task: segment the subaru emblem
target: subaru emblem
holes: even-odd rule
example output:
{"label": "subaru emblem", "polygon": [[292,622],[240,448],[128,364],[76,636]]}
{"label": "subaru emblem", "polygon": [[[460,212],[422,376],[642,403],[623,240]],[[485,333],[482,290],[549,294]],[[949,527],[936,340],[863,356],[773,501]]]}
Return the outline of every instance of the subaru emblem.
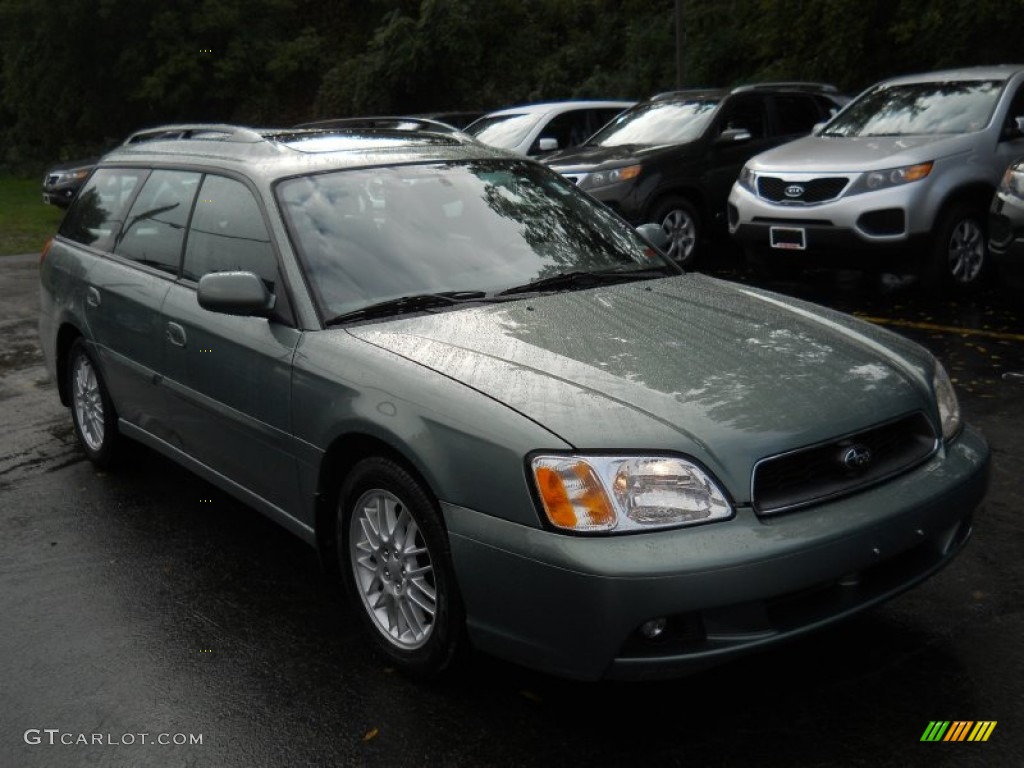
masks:
{"label": "subaru emblem", "polygon": [[784,191],[785,197],[794,198],[801,197],[804,193],[804,186],[797,184],[793,184],[786,187]]}
{"label": "subaru emblem", "polygon": [[873,460],[873,455],[871,450],[866,446],[860,444],[856,444],[846,449],[841,456],[841,463],[847,468],[853,470],[858,470],[866,468]]}

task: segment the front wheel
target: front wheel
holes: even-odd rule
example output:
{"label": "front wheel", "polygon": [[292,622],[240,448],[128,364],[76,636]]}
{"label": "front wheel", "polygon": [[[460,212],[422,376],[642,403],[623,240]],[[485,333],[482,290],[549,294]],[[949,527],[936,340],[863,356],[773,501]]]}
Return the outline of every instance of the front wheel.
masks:
{"label": "front wheel", "polygon": [[377,457],[358,462],[347,478],[339,496],[337,536],[342,579],[374,645],[404,672],[423,679],[435,678],[449,666],[462,646],[464,615],[453,572],[446,533],[435,500],[405,468],[390,459]]}
{"label": "front wheel", "polygon": [[699,254],[699,239],[701,235],[701,224],[699,214],[691,202],[681,197],[669,197],[660,201],[653,210],[653,221],[661,226],[669,240],[667,255],[684,268],[689,268],[695,263]]}
{"label": "front wheel", "polygon": [[78,338],[72,344],[68,353],[67,376],[67,387],[70,394],[72,416],[76,435],[88,458],[97,466],[103,468],[111,466],[117,458],[120,442],[115,411],[100,372],[83,338]]}
{"label": "front wheel", "polygon": [[986,214],[983,208],[965,202],[951,207],[940,221],[935,234],[924,275],[926,284],[937,292],[969,293],[980,287],[987,275],[989,261],[986,240]]}

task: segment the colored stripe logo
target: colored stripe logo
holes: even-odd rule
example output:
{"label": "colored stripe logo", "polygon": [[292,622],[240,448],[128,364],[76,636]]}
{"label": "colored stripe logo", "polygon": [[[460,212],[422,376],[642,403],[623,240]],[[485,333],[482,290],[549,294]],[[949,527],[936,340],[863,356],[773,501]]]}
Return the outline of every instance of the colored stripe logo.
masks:
{"label": "colored stripe logo", "polygon": [[988,741],[998,721],[930,721],[919,741],[940,741],[954,742],[972,741]]}

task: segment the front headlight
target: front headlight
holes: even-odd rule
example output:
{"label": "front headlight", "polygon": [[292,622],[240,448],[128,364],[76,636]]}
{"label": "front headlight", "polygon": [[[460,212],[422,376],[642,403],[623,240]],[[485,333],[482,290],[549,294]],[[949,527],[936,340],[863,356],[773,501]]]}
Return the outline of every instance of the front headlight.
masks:
{"label": "front headlight", "polygon": [[642,165],[637,164],[623,167],[596,171],[588,175],[581,181],[579,185],[581,189],[593,189],[607,186],[631,180],[639,176],[642,169]]}
{"label": "front headlight", "polygon": [[1013,165],[1008,168],[1003,177],[998,190],[1001,194],[1018,198],[1024,198],[1024,166],[1020,165]]}
{"label": "front headlight", "polygon": [[694,463],[678,457],[594,456],[541,455],[531,459],[531,468],[538,495],[548,520],[560,529],[586,533],[638,531],[683,526],[729,519],[734,512],[723,493],[709,475]]}
{"label": "front headlight", "polygon": [[58,174],[58,183],[64,183],[81,180],[88,176],[91,169],[89,168],[76,169],[63,171]]}
{"label": "front headlight", "polygon": [[849,194],[855,194],[864,192],[875,191],[921,180],[929,175],[933,167],[933,162],[929,162],[878,171],[869,172],[863,175],[851,189]]}
{"label": "front headlight", "polygon": [[943,439],[949,441],[958,434],[962,425],[959,403],[952,383],[942,365],[937,362],[933,378],[933,385],[940,417]]}
{"label": "front headlight", "polygon": [[757,175],[748,165],[744,165],[739,175],[738,180],[739,185],[744,188],[757,195],[756,183],[757,179]]}

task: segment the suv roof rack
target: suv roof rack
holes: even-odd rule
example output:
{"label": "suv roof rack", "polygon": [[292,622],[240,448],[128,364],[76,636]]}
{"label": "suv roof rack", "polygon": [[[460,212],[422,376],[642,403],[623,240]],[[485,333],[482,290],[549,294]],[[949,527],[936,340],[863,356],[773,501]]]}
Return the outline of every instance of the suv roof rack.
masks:
{"label": "suv roof rack", "polygon": [[732,89],[733,93],[756,90],[773,89],[781,89],[811,91],[834,93],[839,93],[839,89],[834,84],[803,81],[781,81],[777,82],[769,82],[741,85]]}
{"label": "suv roof rack", "polygon": [[425,117],[411,116],[369,116],[365,117],[333,118],[298,124],[294,128],[305,129],[366,128],[405,131],[419,131],[450,134],[462,134],[459,129],[441,121]]}
{"label": "suv roof rack", "polygon": [[170,124],[151,127],[134,132],[125,140],[124,145],[131,145],[149,141],[190,139],[203,140],[233,141],[249,143],[263,141],[263,136],[253,129],[221,123],[189,123],[185,124]]}
{"label": "suv roof rack", "polygon": [[649,101],[655,101],[672,99],[677,98],[700,98],[721,97],[725,93],[722,89],[710,88],[698,88],[696,89],[684,89],[661,92],[650,97]]}

